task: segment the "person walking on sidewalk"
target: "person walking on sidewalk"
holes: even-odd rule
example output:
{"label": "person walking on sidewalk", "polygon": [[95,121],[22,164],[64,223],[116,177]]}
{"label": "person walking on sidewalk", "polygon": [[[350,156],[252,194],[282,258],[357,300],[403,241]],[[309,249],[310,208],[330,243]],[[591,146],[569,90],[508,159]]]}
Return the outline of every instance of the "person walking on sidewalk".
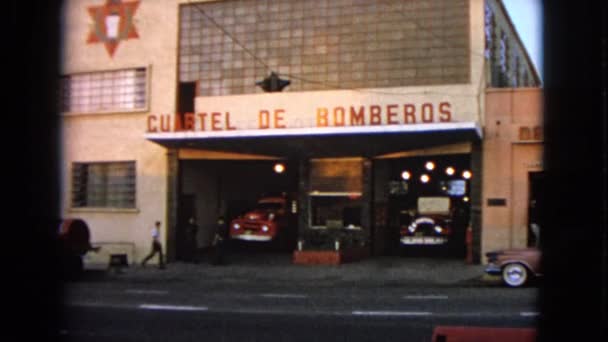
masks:
{"label": "person walking on sidewalk", "polygon": [[224,264],[224,248],[225,248],[224,244],[227,237],[227,231],[224,217],[220,216],[217,221],[216,230],[212,243],[212,255],[211,264],[216,265],[220,265]]}
{"label": "person walking on sidewalk", "polygon": [[154,226],[151,231],[152,237],[152,244],[150,253],[146,256],[142,262],[142,267],[146,266],[147,262],[157,254],[159,255],[159,263],[158,267],[163,270],[165,267],[164,257],[162,249],[162,245],[160,241],[160,227],[161,223],[160,221],[156,221]]}

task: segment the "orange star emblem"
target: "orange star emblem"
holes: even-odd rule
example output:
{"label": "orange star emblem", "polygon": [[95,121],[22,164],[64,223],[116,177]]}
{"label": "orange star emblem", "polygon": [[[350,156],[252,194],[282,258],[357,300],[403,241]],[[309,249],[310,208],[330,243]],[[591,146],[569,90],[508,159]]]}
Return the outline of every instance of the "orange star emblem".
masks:
{"label": "orange star emblem", "polygon": [[133,22],[133,17],[139,5],[140,1],[123,2],[122,0],[106,0],[106,4],[99,6],[89,6],[88,11],[94,22],[93,26],[87,40],[87,43],[103,43],[110,56],[112,57],[121,40],[132,39],[140,38],[139,37]]}

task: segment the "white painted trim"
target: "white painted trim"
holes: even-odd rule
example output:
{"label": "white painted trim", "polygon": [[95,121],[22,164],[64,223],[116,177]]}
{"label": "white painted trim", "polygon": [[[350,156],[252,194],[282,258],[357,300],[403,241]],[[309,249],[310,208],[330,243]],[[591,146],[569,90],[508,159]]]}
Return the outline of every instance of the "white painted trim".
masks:
{"label": "white painted trim", "polygon": [[427,299],[436,300],[447,300],[449,297],[446,295],[407,295],[403,296],[403,299],[422,300],[429,300]]}
{"label": "white painted trim", "polygon": [[354,196],[358,197],[362,196],[362,192],[333,192],[313,191],[308,192],[309,196],[318,197],[345,197]]}
{"label": "white painted trim", "polygon": [[169,294],[169,291],[163,290],[155,290],[137,289],[128,289],[124,292],[128,294],[147,295],[165,295]]}
{"label": "white painted trim", "polygon": [[434,314],[430,312],[420,312],[400,311],[352,311],[352,315],[363,316],[430,316]]}
{"label": "white painted trim", "polygon": [[300,128],[270,129],[266,130],[262,129],[229,130],[229,131],[191,131],[156,133],[145,133],[144,137],[149,140],[161,141],[166,140],[214,139],[221,138],[267,137],[313,136],[343,135],[354,134],[372,134],[395,133],[443,132],[448,132],[453,130],[468,129],[474,130],[481,139],[483,131],[477,122],[457,122],[455,123],[436,123],[409,125],[358,126],[340,127],[322,127]]}
{"label": "white painted trim", "polygon": [[172,311],[208,311],[208,307],[196,306],[189,306],[167,305],[147,304],[143,304],[138,306],[139,309],[149,310]]}
{"label": "white painted trim", "polygon": [[273,293],[269,293],[267,294],[262,294],[259,296],[266,298],[282,298],[293,299],[291,298],[301,299],[308,298],[308,295],[300,294],[287,294]]}

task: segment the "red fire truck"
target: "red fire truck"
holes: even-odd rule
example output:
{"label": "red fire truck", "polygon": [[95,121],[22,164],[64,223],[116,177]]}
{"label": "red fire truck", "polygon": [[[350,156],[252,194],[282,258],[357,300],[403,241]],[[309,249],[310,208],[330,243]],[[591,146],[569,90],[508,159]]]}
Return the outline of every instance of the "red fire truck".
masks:
{"label": "red fire truck", "polygon": [[294,217],[295,209],[291,208],[296,204],[285,194],[263,196],[260,198],[254,208],[237,217],[231,221],[229,229],[230,238],[239,240],[250,241],[258,241],[262,242],[275,240],[282,236],[291,236],[290,232],[294,229],[293,225],[295,224]]}

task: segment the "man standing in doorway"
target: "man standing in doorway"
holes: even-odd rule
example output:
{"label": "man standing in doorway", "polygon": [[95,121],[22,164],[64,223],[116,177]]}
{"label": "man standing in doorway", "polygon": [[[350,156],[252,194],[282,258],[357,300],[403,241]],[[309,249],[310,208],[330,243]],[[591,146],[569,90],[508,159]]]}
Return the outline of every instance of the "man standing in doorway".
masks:
{"label": "man standing in doorway", "polygon": [[158,265],[160,269],[164,269],[165,267],[164,257],[162,249],[162,245],[160,242],[160,227],[161,223],[160,221],[156,221],[154,226],[151,231],[152,237],[152,244],[150,253],[146,257],[142,262],[142,267],[145,267],[148,260],[155,256],[153,255],[159,254],[159,265]]}
{"label": "man standing in doorway", "polygon": [[185,254],[186,256],[186,260],[190,262],[198,262],[197,249],[197,237],[198,227],[194,218],[195,217],[191,217],[188,222],[186,229],[186,242],[185,246],[186,250]]}
{"label": "man standing in doorway", "polygon": [[214,265],[220,265],[224,264],[224,244],[228,234],[225,220],[223,216],[220,216],[217,221],[216,232],[213,239],[212,244],[212,258],[211,263]]}

